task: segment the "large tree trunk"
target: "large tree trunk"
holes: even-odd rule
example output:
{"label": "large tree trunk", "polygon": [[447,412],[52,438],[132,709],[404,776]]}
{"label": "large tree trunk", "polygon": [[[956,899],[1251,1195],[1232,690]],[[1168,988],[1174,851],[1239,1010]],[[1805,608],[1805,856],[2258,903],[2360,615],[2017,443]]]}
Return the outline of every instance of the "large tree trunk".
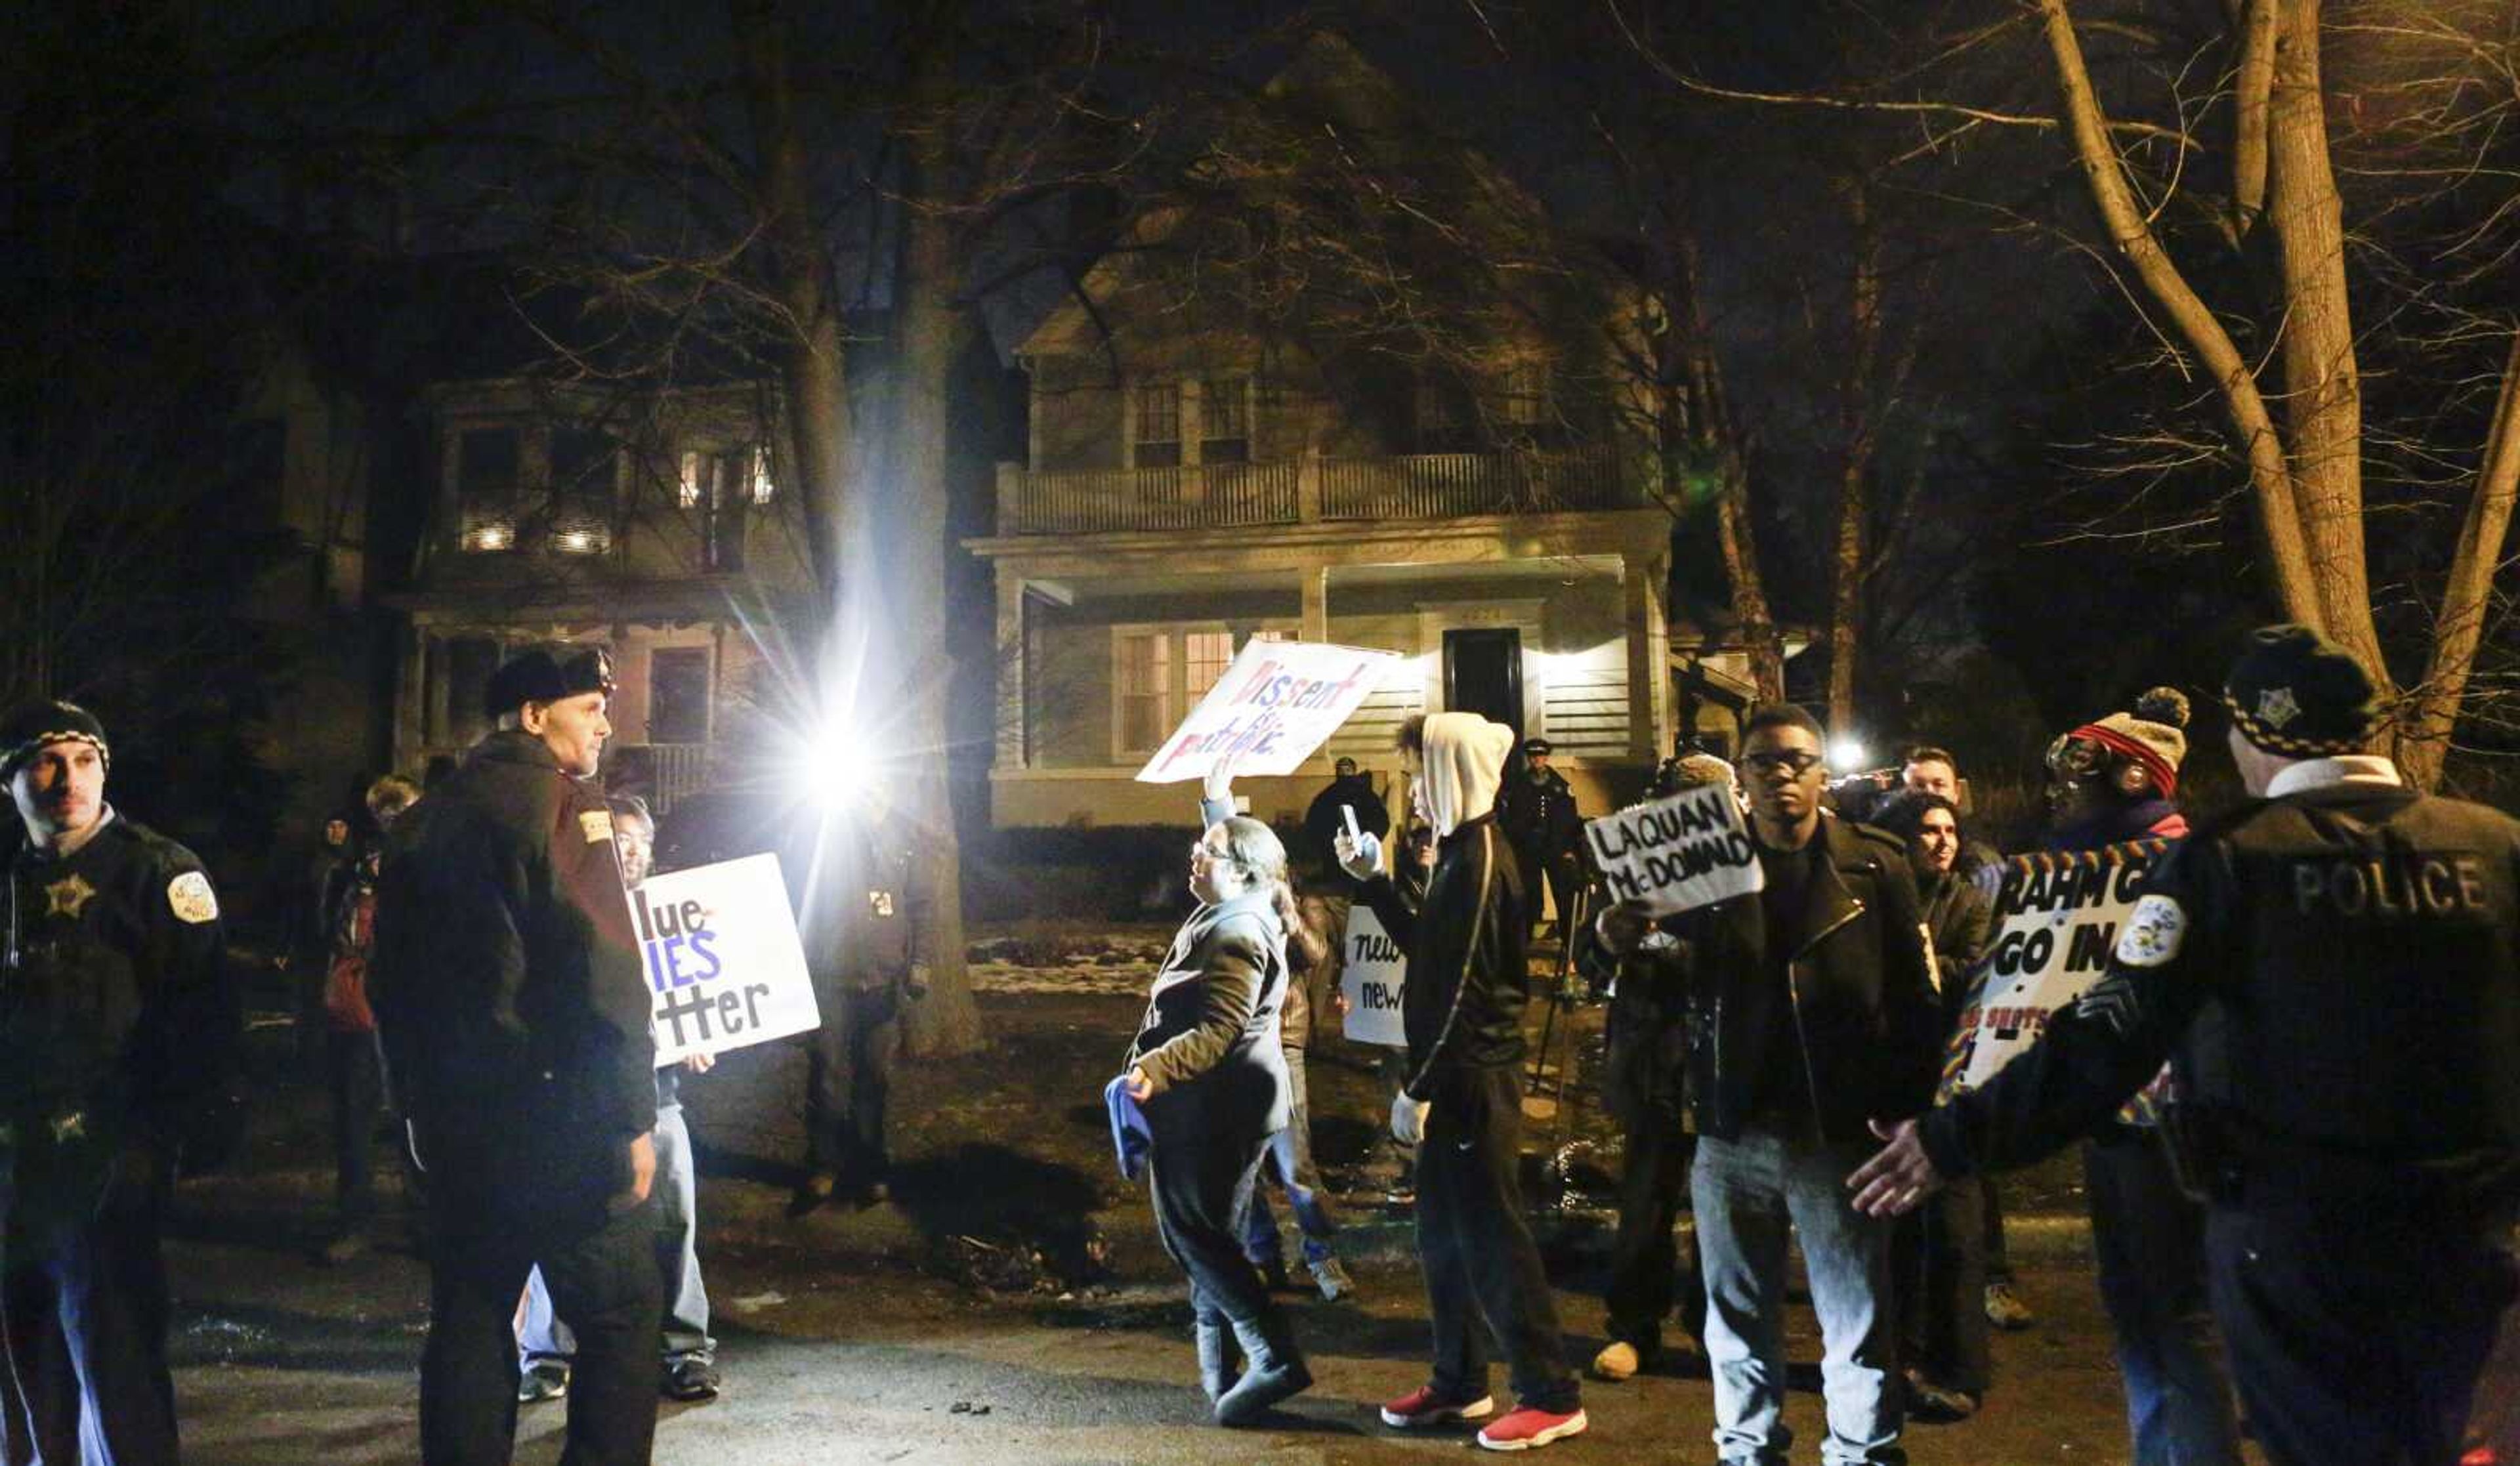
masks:
{"label": "large tree trunk", "polygon": [[2342,205],[2332,174],[2320,86],[2318,0],[2280,0],[2274,66],[2269,108],[2269,218],[2277,245],[2283,303],[2280,345],[2288,455],[2312,583],[2328,636],[2362,661],[2385,689],[2389,683],[2370,604],[2362,526],[2361,398],[2346,271]]}
{"label": "large tree trunk", "polygon": [[[1732,612],[1749,660],[1757,702],[1782,702],[1784,695],[1782,636],[1770,611],[1748,499],[1747,465],[1703,305],[1696,289],[1700,276],[1694,244],[1683,242],[1670,315],[1681,325],[1676,374],[1686,384],[1686,429],[1694,459],[1712,468],[1717,480],[1715,503],[1718,543]],[[1669,414],[1666,426],[1679,426],[1682,414]]]}
{"label": "large tree trunk", "polygon": [[818,591],[806,644],[819,648],[837,610],[841,567],[841,507],[847,491],[851,426],[842,334],[826,252],[813,217],[805,144],[796,126],[796,100],[788,61],[792,33],[768,0],[733,0],[730,17],[742,53],[746,106],[758,155],[757,186],[765,212],[769,285],[791,328],[778,354],[790,466],[805,523],[809,556]]}
{"label": "large tree trunk", "polygon": [[2520,333],[2515,333],[2473,497],[2455,550],[2434,627],[2434,646],[2423,682],[2415,688],[2396,726],[2395,756],[2408,780],[2426,791],[2438,787],[2491,604],[2493,582],[2520,488]]}
{"label": "large tree trunk", "polygon": [[895,482],[873,538],[886,549],[878,582],[884,590],[897,664],[887,684],[899,689],[898,750],[912,789],[912,812],[920,829],[929,896],[918,941],[930,961],[931,989],[908,1024],[913,1051],[928,1054],[970,1051],[982,1043],[980,1019],[969,989],[960,898],[958,838],[950,786],[948,690],[952,682],[944,589],[949,549],[948,508],[949,379],[969,321],[958,306],[957,225],[949,207],[946,149],[950,104],[936,71],[946,59],[931,42],[921,57],[921,78],[904,144],[909,164],[903,200],[903,268],[899,278]]}
{"label": "large tree trunk", "polygon": [[1871,228],[1866,186],[1859,179],[1843,184],[1855,237],[1850,303],[1851,350],[1841,397],[1841,418],[1846,435],[1831,569],[1831,609],[1829,631],[1828,729],[1837,737],[1852,734],[1856,720],[1856,681],[1863,635],[1868,556],[1866,537],[1871,507],[1868,490],[1877,438],[1877,416],[1869,399],[1880,336],[1880,291],[1876,234]]}

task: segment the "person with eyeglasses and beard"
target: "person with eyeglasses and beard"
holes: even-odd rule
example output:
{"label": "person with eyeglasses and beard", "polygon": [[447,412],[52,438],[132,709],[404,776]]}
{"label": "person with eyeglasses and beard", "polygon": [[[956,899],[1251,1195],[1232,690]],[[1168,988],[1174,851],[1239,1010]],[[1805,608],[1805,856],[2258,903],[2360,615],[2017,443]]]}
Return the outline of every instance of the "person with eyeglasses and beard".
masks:
{"label": "person with eyeglasses and beard", "polygon": [[1686,995],[1690,1032],[1688,1102],[1698,1139],[1690,1187],[1708,1304],[1703,1339],[1714,1383],[1718,1458],[1741,1466],[1783,1459],[1792,1440],[1782,1415],[1787,1363],[1782,1355],[1787,1226],[1799,1235],[1822,1338],[1828,1461],[1889,1465],[1906,1461],[1886,1223],[1854,1210],[1841,1179],[1868,1150],[1871,1115],[1912,1116],[1927,1107],[1939,1075],[1944,1022],[1928,968],[1918,899],[1904,848],[1894,837],[1822,811],[1822,732],[1807,710],[1781,703],[1756,709],[1747,721],[1740,762],[1765,889],[1652,921],[1631,907],[1612,908],[1597,923],[1604,947],[1617,955],[1642,952],[1654,926],[1673,940],[1650,957],[1659,983]]}

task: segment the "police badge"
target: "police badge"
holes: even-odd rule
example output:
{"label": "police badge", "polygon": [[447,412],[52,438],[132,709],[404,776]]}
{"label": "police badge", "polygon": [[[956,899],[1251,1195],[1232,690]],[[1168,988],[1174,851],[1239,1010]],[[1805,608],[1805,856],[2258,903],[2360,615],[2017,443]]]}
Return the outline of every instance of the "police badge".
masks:
{"label": "police badge", "polygon": [[2291,687],[2277,687],[2264,689],[2258,698],[2256,716],[2260,722],[2278,732],[2301,715],[2302,710]]}

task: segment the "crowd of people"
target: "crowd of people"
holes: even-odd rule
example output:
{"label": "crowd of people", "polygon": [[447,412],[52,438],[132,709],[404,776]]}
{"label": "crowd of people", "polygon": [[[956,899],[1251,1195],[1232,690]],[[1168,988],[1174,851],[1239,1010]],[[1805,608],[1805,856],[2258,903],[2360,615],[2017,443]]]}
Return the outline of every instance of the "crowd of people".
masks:
{"label": "crowd of people", "polygon": [[[1345,766],[1302,826],[1331,866],[1324,890],[1297,895],[1282,836],[1234,808],[1230,764],[1210,772],[1187,876],[1195,909],[1171,945],[1105,1098],[1124,1168],[1146,1178],[1161,1245],[1190,1284],[1197,1376],[1220,1426],[1250,1427],[1310,1387],[1271,1189],[1285,1198],[1309,1282],[1333,1301],[1354,1290],[1310,1145],[1305,1052],[1332,1017],[1342,909],[1370,911],[1408,961],[1387,1125],[1413,1156],[1416,1242],[1431,1329],[1425,1381],[1377,1409],[1395,1431],[1465,1426],[1489,1449],[1535,1449],[1588,1431],[1582,1383],[1529,1220],[1520,1167],[1534,928],[1544,909],[1610,998],[1604,1094],[1627,1142],[1596,1381],[1655,1368],[1677,1329],[1705,1355],[1721,1461],[1782,1462],[1788,1236],[1797,1236],[1822,1339],[1826,1461],[1899,1463],[1907,1420],[1969,1416],[1993,1388],[1987,1329],[2027,1321],[2000,1271],[2002,1221],[1990,1174],[2078,1144],[2138,1463],[2238,1463],[2244,1432],[2277,1464],[2454,1462],[2499,1317],[2520,1291],[2508,1246],[2520,1207],[2520,1091],[2505,1077],[2520,1032],[2520,822],[2486,807],[2415,793],[2370,746],[2384,713],[2362,669],[2313,632],[2281,626],[2255,635],[2220,690],[2247,801],[2198,821],[2179,807],[2188,703],[2165,689],[2061,733],[2046,750],[2048,852],[2143,851],[2150,872],[2097,980],[1983,1084],[1948,1082],[2008,862],[1975,839],[1953,756],[1920,747],[1892,776],[1828,784],[1821,725],[1790,704],[1752,710],[1734,762],[1693,753],[1665,765],[1655,792],[1725,786],[1742,814],[1761,888],[1668,914],[1597,899],[1572,791],[1538,741],[1471,713],[1412,718],[1398,737],[1412,818],[1395,837],[1370,778]],[[706,1058],[659,1068],[629,892],[651,877],[656,830],[646,807],[597,786],[612,682],[602,650],[553,645],[499,667],[484,700],[497,731],[426,786],[381,778],[334,844],[299,955],[335,1121],[338,1264],[371,1244],[381,1139],[421,1198],[431,1316],[421,1367],[420,1446],[429,1466],[508,1461],[520,1401],[565,1398],[567,1462],[645,1462],[660,1401],[718,1395],[680,1078]],[[162,1463],[178,1456],[158,1218],[174,1173],[214,1165],[238,1138],[241,1014],[216,895],[199,861],[105,802],[111,742],[87,711],[41,701],[0,719],[0,765],[25,838],[11,850],[0,990],[0,1460]],[[805,902],[806,942],[836,986],[815,1039],[799,1206],[884,1194],[886,1090],[904,1008],[923,992],[915,859],[879,811],[805,863],[834,899]]]}

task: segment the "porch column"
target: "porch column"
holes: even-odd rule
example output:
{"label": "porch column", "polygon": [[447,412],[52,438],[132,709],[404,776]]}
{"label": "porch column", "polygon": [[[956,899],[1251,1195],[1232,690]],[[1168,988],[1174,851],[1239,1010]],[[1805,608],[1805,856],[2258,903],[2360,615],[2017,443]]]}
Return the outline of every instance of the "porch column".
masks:
{"label": "porch column", "polygon": [[1026,658],[1025,599],[1027,584],[1024,579],[1002,568],[998,572],[997,660],[994,768],[1004,771],[1028,767],[1027,731],[1029,716]]}
{"label": "porch column", "polygon": [[1327,566],[1310,566],[1299,571],[1301,586],[1301,641],[1319,644],[1328,642],[1327,608],[1327,582],[1328,571]]}
{"label": "porch column", "polygon": [[393,732],[392,768],[416,775],[420,772],[428,732],[429,687],[428,680],[428,639],[425,628],[416,620],[406,625],[401,653]]}
{"label": "porch column", "polygon": [[1631,758],[1650,766],[1670,748],[1670,691],[1667,612],[1667,554],[1622,555],[1622,569],[1628,659],[1629,727],[1628,751]]}

